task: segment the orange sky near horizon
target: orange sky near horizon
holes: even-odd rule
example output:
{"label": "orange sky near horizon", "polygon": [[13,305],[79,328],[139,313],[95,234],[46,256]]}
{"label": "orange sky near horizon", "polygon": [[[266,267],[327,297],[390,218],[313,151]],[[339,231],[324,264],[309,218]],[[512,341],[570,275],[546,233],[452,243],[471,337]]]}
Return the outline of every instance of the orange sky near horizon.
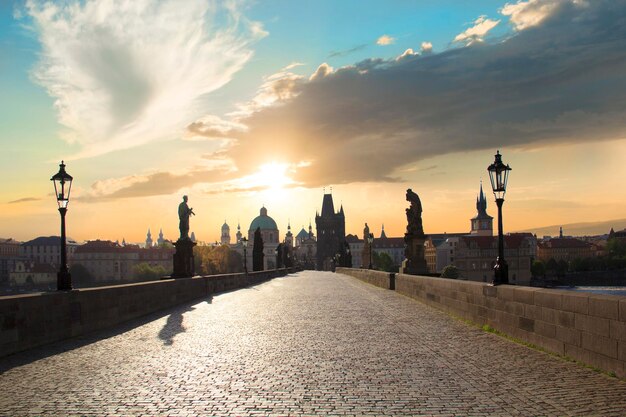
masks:
{"label": "orange sky near horizon", "polygon": [[[311,221],[315,231],[315,212],[321,210],[323,189],[273,187],[264,191],[235,192],[209,195],[194,186],[169,195],[108,200],[82,201],[80,197],[89,186],[81,181],[83,173],[74,171],[70,161],[66,170],[75,178],[67,219],[68,235],[80,241],[98,239],[143,242],[149,227],[154,237],[162,227],[166,238],[176,239],[178,222],[176,211],[182,195],[187,193],[197,215],[191,219],[191,229],[200,241],[211,242],[219,240],[221,226],[225,219],[230,226],[233,241],[238,221],[244,233],[263,205],[275,220],[283,237],[290,221],[294,235]],[[626,197],[621,180],[626,177],[626,167],[623,163],[626,140],[594,144],[553,146],[527,150],[503,150],[503,161],[512,167],[504,209],[505,232],[561,224],[600,221],[626,218]],[[425,233],[469,232],[469,220],[475,213],[475,202],[481,178],[488,203],[488,213],[498,219],[486,169],[494,157],[490,153],[477,151],[437,157],[422,161],[417,166],[398,170],[407,181],[394,183],[358,183],[333,186],[333,198],[337,211],[342,203],[346,214],[346,232],[361,235],[365,221],[377,237],[384,223],[387,236],[402,236],[406,226],[405,209],[409,206],[405,199],[405,189],[412,188],[422,199]],[[40,200],[3,205],[0,221],[1,237],[28,240],[38,236],[58,234],[59,218],[47,173],[27,195],[40,195]],[[21,197],[2,195],[4,201]],[[426,171],[418,171],[422,167],[437,167]]]}

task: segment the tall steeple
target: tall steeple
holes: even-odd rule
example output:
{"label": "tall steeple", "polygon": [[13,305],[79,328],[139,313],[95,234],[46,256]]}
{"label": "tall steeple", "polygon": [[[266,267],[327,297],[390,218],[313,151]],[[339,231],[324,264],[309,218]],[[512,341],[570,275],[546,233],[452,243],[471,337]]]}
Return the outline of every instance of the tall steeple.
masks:
{"label": "tall steeple", "polygon": [[221,228],[221,236],[220,243],[223,245],[229,245],[230,243],[230,228],[225,219],[224,223]]}
{"label": "tall steeple", "polygon": [[151,234],[150,227],[147,232],[146,243],[146,248],[149,248],[153,246],[153,242]]}
{"label": "tall steeple", "polygon": [[237,244],[241,242],[242,236],[240,224],[238,221],[236,237],[236,242]]}
{"label": "tall steeple", "polygon": [[479,195],[477,198],[476,206],[478,214],[481,215],[487,215],[486,211],[487,207],[487,201],[484,195],[482,186],[482,182],[481,180],[480,186],[480,190]]}
{"label": "tall steeple", "polygon": [[471,235],[488,236],[493,236],[493,217],[489,216],[486,211],[487,205],[487,201],[484,194],[481,180],[479,194],[476,200],[476,206],[477,212],[476,216],[471,219]]}
{"label": "tall steeple", "polygon": [[162,229],[161,227],[159,234],[159,236],[157,240],[157,244],[160,246],[163,245],[164,241],[165,241],[164,238]]}
{"label": "tall steeple", "polygon": [[381,236],[379,237],[382,239],[386,239],[387,237],[385,233],[384,227],[384,223],[382,226]]}

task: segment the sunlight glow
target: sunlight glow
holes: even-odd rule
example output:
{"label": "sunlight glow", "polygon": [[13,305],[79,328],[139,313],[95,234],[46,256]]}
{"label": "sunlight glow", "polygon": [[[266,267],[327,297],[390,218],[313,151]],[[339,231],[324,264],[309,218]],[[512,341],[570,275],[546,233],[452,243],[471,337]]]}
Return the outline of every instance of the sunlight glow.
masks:
{"label": "sunlight glow", "polygon": [[290,165],[282,163],[273,162],[271,163],[262,165],[257,173],[251,176],[255,186],[264,186],[273,189],[279,189],[293,182],[293,180],[287,176],[287,171]]}

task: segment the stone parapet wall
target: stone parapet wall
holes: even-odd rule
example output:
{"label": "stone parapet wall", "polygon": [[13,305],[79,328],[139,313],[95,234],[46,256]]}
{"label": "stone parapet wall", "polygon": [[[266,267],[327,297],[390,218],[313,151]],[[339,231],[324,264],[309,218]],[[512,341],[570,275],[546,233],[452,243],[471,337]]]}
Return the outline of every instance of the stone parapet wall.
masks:
{"label": "stone parapet wall", "polygon": [[0,297],[0,356],[4,356],[12,353],[117,325],[126,321],[197,299],[205,298],[216,293],[242,288],[293,272],[287,269],[275,270],[258,272],[220,275],[175,279],[102,287],[79,289],[67,292],[52,292]]}
{"label": "stone parapet wall", "polygon": [[396,278],[396,291],[417,300],[480,325],[488,325],[506,334],[556,353],[564,355],[622,377],[626,377],[626,297],[613,296],[560,290],[505,285],[493,287],[484,283],[398,274]]}
{"label": "stone parapet wall", "polygon": [[387,272],[368,269],[363,269],[349,268],[337,267],[336,272],[348,275],[373,285],[386,289],[394,289],[395,275],[396,274]]}

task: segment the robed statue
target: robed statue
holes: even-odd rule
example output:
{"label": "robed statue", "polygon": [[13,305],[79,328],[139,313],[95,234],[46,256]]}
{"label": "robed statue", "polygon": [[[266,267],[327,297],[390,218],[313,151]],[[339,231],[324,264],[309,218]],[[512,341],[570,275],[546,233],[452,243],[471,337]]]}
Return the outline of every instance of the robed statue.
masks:
{"label": "robed statue", "polygon": [[418,195],[410,189],[407,189],[406,196],[406,200],[411,203],[410,207],[406,209],[407,223],[407,235],[418,236],[423,236],[424,234],[422,222],[422,207],[421,202]]}
{"label": "robed statue", "polygon": [[187,203],[189,197],[185,195],[183,198],[183,202],[180,203],[178,209],[179,220],[180,238],[182,240],[184,239],[189,240],[189,219],[191,215],[195,215],[192,208],[189,207]]}
{"label": "robed statue", "polygon": [[422,207],[420,199],[418,195],[410,189],[406,190],[406,200],[410,203],[410,207],[406,209],[407,223],[406,233],[404,237],[405,245],[405,259],[400,270],[400,273],[419,275],[427,273],[428,269],[425,257],[424,243],[426,239],[423,229],[422,218]]}

